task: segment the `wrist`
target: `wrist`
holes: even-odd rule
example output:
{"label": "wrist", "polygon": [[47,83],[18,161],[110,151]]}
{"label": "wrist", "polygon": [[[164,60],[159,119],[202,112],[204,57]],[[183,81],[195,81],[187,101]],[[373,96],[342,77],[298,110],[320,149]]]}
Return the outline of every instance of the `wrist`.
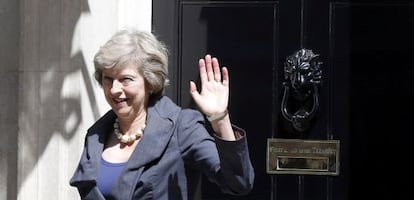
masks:
{"label": "wrist", "polygon": [[226,109],[225,111],[218,113],[208,116],[207,117],[208,121],[212,122],[217,121],[223,119],[227,114],[228,116],[228,110]]}

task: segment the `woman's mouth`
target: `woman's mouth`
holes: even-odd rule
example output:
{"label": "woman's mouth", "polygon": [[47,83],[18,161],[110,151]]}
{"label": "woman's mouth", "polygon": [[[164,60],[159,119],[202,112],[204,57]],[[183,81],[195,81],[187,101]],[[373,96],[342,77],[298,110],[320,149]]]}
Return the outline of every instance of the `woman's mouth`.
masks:
{"label": "woman's mouth", "polygon": [[123,103],[127,101],[127,99],[125,98],[113,98],[113,102],[118,105]]}

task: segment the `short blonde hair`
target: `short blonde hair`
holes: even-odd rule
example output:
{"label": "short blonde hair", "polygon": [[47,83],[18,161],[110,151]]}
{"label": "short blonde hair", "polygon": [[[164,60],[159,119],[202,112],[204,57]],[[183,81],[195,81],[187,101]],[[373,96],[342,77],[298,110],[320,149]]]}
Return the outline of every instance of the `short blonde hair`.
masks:
{"label": "short blonde hair", "polygon": [[168,75],[168,51],[164,43],[158,40],[152,33],[129,28],[118,31],[111,38],[111,39],[104,44],[95,55],[94,59],[95,73],[95,78],[102,86],[102,70],[105,68],[111,68],[117,66],[124,66],[127,64],[134,64],[138,67],[138,71],[142,73],[151,96],[161,96],[169,82]]}

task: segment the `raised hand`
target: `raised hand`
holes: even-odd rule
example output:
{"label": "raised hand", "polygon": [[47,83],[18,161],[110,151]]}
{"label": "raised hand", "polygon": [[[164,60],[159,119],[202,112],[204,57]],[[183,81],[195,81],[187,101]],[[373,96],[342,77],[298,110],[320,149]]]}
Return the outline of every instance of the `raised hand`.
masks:
{"label": "raised hand", "polygon": [[201,112],[208,116],[211,116],[222,113],[226,111],[228,105],[229,91],[229,77],[227,68],[225,67],[220,68],[219,64],[218,59],[207,54],[204,59],[199,59],[199,69],[201,84],[201,90],[202,91],[198,92],[196,84],[192,81],[190,81],[190,93]]}

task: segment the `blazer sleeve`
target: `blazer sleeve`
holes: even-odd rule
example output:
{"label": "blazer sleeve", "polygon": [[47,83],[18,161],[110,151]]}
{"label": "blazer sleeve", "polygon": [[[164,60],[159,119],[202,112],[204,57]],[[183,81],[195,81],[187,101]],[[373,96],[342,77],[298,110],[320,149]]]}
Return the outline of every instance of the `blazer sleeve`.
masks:
{"label": "blazer sleeve", "polygon": [[205,126],[205,122],[204,118],[200,112],[193,110],[183,110],[180,117],[179,124],[177,124],[177,137],[179,141],[183,158],[187,165],[191,166],[195,169],[199,170],[208,177],[209,180],[217,184],[222,191],[234,195],[244,195],[250,192],[253,188],[254,176],[254,171],[250,159],[245,131],[238,127],[234,126],[232,127],[243,135],[239,140],[233,141],[224,141],[217,137],[210,135]]}

